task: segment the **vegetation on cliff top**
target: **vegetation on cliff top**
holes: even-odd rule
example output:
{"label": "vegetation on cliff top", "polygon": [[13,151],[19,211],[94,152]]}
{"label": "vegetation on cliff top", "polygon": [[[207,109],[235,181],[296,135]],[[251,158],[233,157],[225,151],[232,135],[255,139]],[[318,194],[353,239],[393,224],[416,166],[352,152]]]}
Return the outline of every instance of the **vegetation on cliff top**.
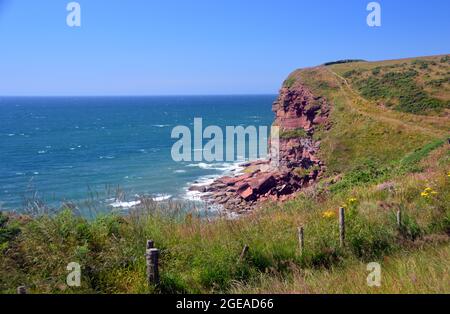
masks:
{"label": "vegetation on cliff top", "polygon": [[448,56],[411,59],[395,63],[389,62],[367,63],[360,63],[351,65],[346,68],[342,67],[338,69],[342,74],[356,89],[363,97],[372,100],[399,111],[417,114],[441,113],[445,109],[450,109],[450,64]]}
{"label": "vegetation on cliff top", "polygon": [[291,130],[286,130],[280,131],[279,138],[280,136],[280,139],[302,138],[307,137],[307,132],[302,128],[299,128]]}

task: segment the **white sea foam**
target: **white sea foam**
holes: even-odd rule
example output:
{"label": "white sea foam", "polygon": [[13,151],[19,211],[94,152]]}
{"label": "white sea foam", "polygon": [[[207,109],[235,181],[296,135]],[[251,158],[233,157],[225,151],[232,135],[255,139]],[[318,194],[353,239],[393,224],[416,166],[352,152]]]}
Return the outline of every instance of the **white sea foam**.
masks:
{"label": "white sea foam", "polygon": [[151,199],[155,200],[154,201],[158,202],[167,200],[173,197],[171,196],[173,195],[165,194],[159,194]]}
{"label": "white sea foam", "polygon": [[209,163],[199,162],[201,163],[192,164],[188,164],[187,167],[197,167],[201,169],[212,170],[217,170],[222,171],[225,173],[239,170],[241,168],[240,165],[243,162],[227,163]]}
{"label": "white sea foam", "polygon": [[100,156],[99,159],[113,159],[116,157],[112,156]]}
{"label": "white sea foam", "polygon": [[174,173],[186,173],[186,170],[175,170]]}
{"label": "white sea foam", "polygon": [[244,169],[245,168],[241,166],[244,160],[240,160],[232,163],[212,163],[210,164],[204,163],[188,164],[187,167],[197,167],[201,169],[212,170],[217,170],[221,172],[213,175],[207,175],[199,177],[195,182],[188,183],[184,190],[185,192],[183,198],[190,201],[202,201],[202,196],[208,194],[203,192],[197,191],[190,191],[189,188],[193,186],[196,187],[208,186],[216,180],[221,177],[226,176],[233,176],[241,174]]}
{"label": "white sea foam", "polygon": [[184,193],[186,194],[182,197],[186,200],[191,201],[199,201],[203,200],[201,198],[203,194],[204,193],[202,193],[198,191],[190,191],[188,190]]}
{"label": "white sea foam", "polygon": [[151,125],[154,127],[162,128],[171,126],[168,124],[159,124],[157,125]]}
{"label": "white sea foam", "polygon": [[[113,202],[108,205],[114,208],[127,209],[129,209],[137,206],[141,204],[141,200],[129,201],[121,201],[114,199],[107,199],[108,202]],[[172,195],[166,194],[156,194],[152,199],[153,201],[158,202],[164,201],[169,199],[172,198]],[[136,198],[139,198],[139,195],[135,195]]]}
{"label": "white sea foam", "polygon": [[119,201],[115,201],[109,205],[112,206],[110,207],[117,208],[128,209],[136,206],[142,203],[140,202],[142,201],[138,200],[136,201],[124,202]]}

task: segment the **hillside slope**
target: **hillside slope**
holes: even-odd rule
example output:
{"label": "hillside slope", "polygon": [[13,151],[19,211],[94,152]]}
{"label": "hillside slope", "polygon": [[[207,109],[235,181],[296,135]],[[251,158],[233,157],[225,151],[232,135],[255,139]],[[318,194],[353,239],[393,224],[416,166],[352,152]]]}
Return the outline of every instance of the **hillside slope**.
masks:
{"label": "hillside slope", "polygon": [[[432,57],[376,62],[352,62],[299,70],[292,73],[285,83],[291,90],[305,85],[315,94],[325,97],[334,105],[331,114],[332,127],[328,130],[319,132],[314,136],[321,141],[321,154],[328,167],[328,174],[331,175],[357,168],[369,161],[381,164],[400,160],[406,154],[434,140],[441,139],[450,134],[450,56],[437,56]],[[409,99],[410,94],[416,95],[417,99]],[[414,73],[410,79],[407,73]],[[423,64],[430,65],[423,69]],[[414,90],[411,86],[416,86]]]}

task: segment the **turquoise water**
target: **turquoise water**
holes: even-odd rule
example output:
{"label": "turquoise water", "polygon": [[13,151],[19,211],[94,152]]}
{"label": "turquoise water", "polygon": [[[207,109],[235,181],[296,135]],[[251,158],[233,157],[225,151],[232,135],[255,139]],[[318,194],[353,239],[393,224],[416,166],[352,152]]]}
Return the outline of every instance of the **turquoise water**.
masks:
{"label": "turquoise water", "polygon": [[[117,97],[112,98],[104,97],[0,98],[0,209],[19,209],[31,198],[37,198],[55,206],[64,201],[82,203],[93,196],[108,207],[121,206],[126,207],[126,203],[135,201],[139,196],[146,195],[158,200],[167,199],[190,199],[195,197],[186,191],[190,183],[203,182],[236,169],[236,163],[174,162],[171,157],[171,149],[176,140],[171,138],[172,128],[177,125],[185,125],[191,128],[195,117],[203,117],[203,125],[233,126],[240,125],[270,126],[273,120],[271,105],[276,95],[255,96]],[[116,195],[118,187],[124,194]]]}

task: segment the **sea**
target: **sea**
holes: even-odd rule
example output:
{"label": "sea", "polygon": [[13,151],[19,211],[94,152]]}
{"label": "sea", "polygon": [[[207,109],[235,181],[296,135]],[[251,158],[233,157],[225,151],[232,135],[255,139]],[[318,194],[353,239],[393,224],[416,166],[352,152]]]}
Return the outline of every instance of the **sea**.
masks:
{"label": "sea", "polygon": [[67,202],[81,207],[89,202],[94,202],[105,211],[131,208],[137,205],[142,196],[149,197],[158,202],[170,200],[197,201],[199,195],[187,188],[193,184],[206,184],[223,175],[232,175],[241,170],[240,166],[248,156],[235,156],[234,160],[226,162],[186,161],[174,161],[171,154],[172,147],[178,139],[170,137],[175,126],[187,126],[194,134],[193,123],[195,118],[202,118],[203,127],[214,125],[223,129],[227,126],[271,126],[274,116],[270,108],[277,95],[248,95],[244,96],[162,96],[140,97],[0,97],[0,210],[19,212],[33,202],[56,208]]}

